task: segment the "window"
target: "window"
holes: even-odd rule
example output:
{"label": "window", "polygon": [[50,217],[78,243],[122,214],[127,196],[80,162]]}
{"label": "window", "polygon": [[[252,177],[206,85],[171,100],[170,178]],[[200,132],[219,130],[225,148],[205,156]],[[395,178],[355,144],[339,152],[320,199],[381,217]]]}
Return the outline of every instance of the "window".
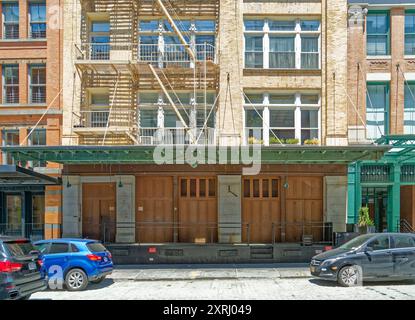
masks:
{"label": "window", "polygon": [[[157,128],[158,126],[166,128],[171,128],[182,127],[179,119],[176,113],[170,104],[167,98],[164,94],[157,92],[141,92],[138,94],[139,118],[141,128]],[[215,114],[214,110],[211,112],[214,103],[216,99],[216,94],[213,92],[208,92],[206,93],[197,91],[196,94],[196,127],[200,129],[204,127],[205,121],[208,128],[215,128]],[[170,96],[177,106],[182,117],[188,125],[189,123],[194,105],[194,92],[182,92],[178,91],[174,93],[170,93]],[[157,122],[159,118],[160,123]]]}
{"label": "window", "polygon": [[244,198],[258,198],[262,199],[277,198],[279,197],[279,179],[261,178],[244,178],[243,183],[243,190]]}
{"label": "window", "polygon": [[[2,140],[3,138],[2,145],[5,146],[17,146],[20,144],[19,137],[19,131],[17,130],[3,130],[2,135]],[[14,161],[10,154],[3,152],[3,164],[5,165],[9,165],[14,164]]]}
{"label": "window", "polygon": [[48,254],[56,254],[65,253],[69,252],[69,245],[65,243],[52,243],[49,250]]}
{"label": "window", "polygon": [[107,21],[92,21],[90,27],[90,43],[91,41],[90,50],[90,60],[110,60],[110,34],[109,36],[110,28],[110,23]]}
{"label": "window", "polygon": [[263,141],[263,110],[261,109],[249,109],[245,110],[245,128],[247,136],[248,142],[249,143],[253,144],[258,143],[262,143]]}
{"label": "window", "polygon": [[270,39],[269,68],[275,68],[290,69],[295,68],[295,36],[285,37],[279,37],[272,36]]}
{"label": "window", "polygon": [[19,103],[19,65],[3,65],[3,104],[15,104]]}
{"label": "window", "polygon": [[245,67],[248,68],[263,68],[263,40],[262,36],[251,36],[246,35],[245,38]]}
{"label": "window", "polygon": [[369,12],[367,16],[367,55],[371,56],[382,55],[390,55],[390,39],[389,14],[384,12]]}
{"label": "window", "polygon": [[375,139],[379,138],[383,135],[388,134],[388,123],[389,95],[389,83],[368,83],[367,86],[366,112],[367,120],[367,139]]}
{"label": "window", "polygon": [[42,254],[46,254],[48,249],[49,249],[49,247],[50,243],[39,243],[41,244],[37,244],[35,248]]}
{"label": "window", "polygon": [[320,69],[320,21],[312,20],[277,20],[273,19],[257,20],[248,19],[244,21],[245,51],[245,68],[284,69]]}
{"label": "window", "polygon": [[410,83],[405,83],[404,96],[404,134],[415,134],[415,82],[408,82]]}
{"label": "window", "polygon": [[386,250],[390,248],[389,238],[390,237],[386,235],[382,235],[369,242],[366,246],[367,248],[371,248],[373,251]]}
{"label": "window", "polygon": [[407,13],[405,17],[405,54],[408,55],[415,55],[415,13]]}
{"label": "window", "polygon": [[90,101],[89,110],[81,111],[84,121],[86,121],[86,126],[94,128],[101,128],[106,127],[108,122],[109,116],[109,94],[107,89],[101,89],[96,91],[94,90],[90,92]]}
{"label": "window", "polygon": [[397,235],[393,237],[394,243],[394,248],[414,248],[415,246],[415,238],[412,236],[401,235]]}
{"label": "window", "polygon": [[34,39],[39,39],[46,38],[46,4],[43,2],[34,2],[29,4],[29,10],[30,32],[30,37]]}
{"label": "window", "polygon": [[79,251],[78,247],[74,244],[71,243],[71,252],[75,252],[73,253],[79,252]]}
{"label": "window", "polygon": [[18,39],[19,37],[19,7],[18,2],[3,2],[2,6],[3,16],[3,38],[6,39]]}
{"label": "window", "polygon": [[[46,129],[37,129],[33,131],[28,140],[30,146],[45,146],[46,144]],[[31,163],[31,167],[45,167],[46,165],[46,161],[34,161]]]}
{"label": "window", "polygon": [[180,196],[183,198],[201,198],[216,197],[216,178],[180,178]]}
{"label": "window", "polygon": [[319,135],[318,114],[318,110],[301,110],[301,142],[303,143],[307,140],[318,139]]}
{"label": "window", "polygon": [[35,104],[41,104],[46,103],[46,65],[34,65],[29,67],[29,73],[30,95],[30,103]]}
{"label": "window", "polygon": [[249,144],[255,143],[274,144],[286,143],[287,144],[309,143],[309,140],[318,140],[320,133],[320,98],[318,94],[308,93],[274,93],[247,93],[245,97],[245,121],[246,139]]}
{"label": "window", "polygon": [[44,211],[45,213],[45,195],[40,193],[41,194],[32,194],[32,219],[33,229],[41,231],[44,227],[45,217]]}
{"label": "window", "polygon": [[319,63],[319,38],[315,36],[302,36],[301,39],[301,68],[304,69],[318,69]]}
{"label": "window", "polygon": [[[167,20],[139,20],[139,59],[157,64],[159,67],[164,68],[172,65],[189,66],[190,62],[190,58],[187,53],[185,48]],[[177,26],[183,33],[183,35],[188,44],[193,45],[196,51],[196,56],[198,60],[214,60],[215,53],[216,31],[216,22],[213,20],[182,20],[180,21],[175,21]]]}

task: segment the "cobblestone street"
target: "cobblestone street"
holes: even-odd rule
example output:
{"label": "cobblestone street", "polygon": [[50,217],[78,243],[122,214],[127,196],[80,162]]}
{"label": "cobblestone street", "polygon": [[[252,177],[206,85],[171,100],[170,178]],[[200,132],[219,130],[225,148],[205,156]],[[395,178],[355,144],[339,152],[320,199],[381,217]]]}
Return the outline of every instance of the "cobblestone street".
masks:
{"label": "cobblestone street", "polygon": [[338,287],[336,283],[310,278],[306,267],[277,267],[268,266],[264,267],[206,268],[201,269],[192,267],[178,268],[138,269],[117,269],[114,274],[99,285],[90,285],[86,291],[80,292],[54,291],[46,291],[33,295],[31,299],[58,299],[90,300],[100,299],[111,300],[150,299],[173,300],[181,299],[244,300],[262,299],[266,300],[307,299],[319,299],[328,300],[345,299],[349,300],[372,299],[415,299],[415,283],[410,281],[386,283],[367,283],[360,287],[348,288]]}

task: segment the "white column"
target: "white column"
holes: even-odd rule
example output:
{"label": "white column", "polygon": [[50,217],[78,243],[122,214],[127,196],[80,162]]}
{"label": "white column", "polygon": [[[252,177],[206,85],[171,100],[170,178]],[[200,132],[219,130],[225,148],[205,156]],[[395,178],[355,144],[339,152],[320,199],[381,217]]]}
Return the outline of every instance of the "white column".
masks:
{"label": "white column", "polygon": [[295,43],[295,65],[296,69],[301,69],[301,36],[300,32],[301,32],[300,20],[297,19],[296,21],[296,25],[295,32],[296,30]]}
{"label": "white column", "polygon": [[295,138],[299,140],[301,145],[301,95],[300,93],[296,93],[295,96],[295,105],[296,105],[294,117],[295,117]]}
{"label": "white column", "polygon": [[117,215],[116,222],[117,220],[116,241],[118,243],[134,243],[135,241],[135,176],[116,176],[117,186],[117,199],[116,203],[117,207]]}
{"label": "white column", "polygon": [[66,238],[75,237],[82,237],[81,222],[81,196],[82,190],[79,176],[64,176],[62,181],[63,189],[63,201],[62,206],[63,210],[62,215],[62,237]]}
{"label": "white column", "polygon": [[269,67],[269,56],[270,46],[269,31],[269,27],[268,20],[265,20],[264,28],[263,45],[263,63],[264,69],[268,69]]}
{"label": "white column", "polygon": [[264,100],[263,102],[265,106],[263,110],[263,136],[264,144],[265,146],[269,146],[270,124],[270,111],[268,105],[269,107],[269,93],[265,93],[264,96]]}

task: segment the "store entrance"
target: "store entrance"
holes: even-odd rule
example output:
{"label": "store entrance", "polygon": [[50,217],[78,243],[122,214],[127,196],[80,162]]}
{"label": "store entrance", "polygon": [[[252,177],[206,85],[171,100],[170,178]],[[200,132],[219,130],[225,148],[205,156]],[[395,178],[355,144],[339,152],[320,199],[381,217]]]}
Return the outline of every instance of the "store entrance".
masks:
{"label": "store entrance", "polygon": [[369,213],[372,220],[375,221],[376,231],[378,232],[382,232],[387,229],[387,213],[388,193],[388,189],[380,187],[371,187],[367,188],[362,188],[362,206],[366,206],[369,207]]}

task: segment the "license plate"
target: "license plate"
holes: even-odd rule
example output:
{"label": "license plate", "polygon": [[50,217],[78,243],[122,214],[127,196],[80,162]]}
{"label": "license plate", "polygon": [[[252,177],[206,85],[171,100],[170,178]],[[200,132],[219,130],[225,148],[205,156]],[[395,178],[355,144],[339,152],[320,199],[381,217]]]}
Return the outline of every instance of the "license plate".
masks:
{"label": "license plate", "polygon": [[311,272],[313,272],[314,273],[316,269],[315,267],[310,267]]}
{"label": "license plate", "polygon": [[34,262],[30,262],[28,266],[29,270],[32,270],[30,271],[35,270],[38,269],[36,267],[36,263]]}

